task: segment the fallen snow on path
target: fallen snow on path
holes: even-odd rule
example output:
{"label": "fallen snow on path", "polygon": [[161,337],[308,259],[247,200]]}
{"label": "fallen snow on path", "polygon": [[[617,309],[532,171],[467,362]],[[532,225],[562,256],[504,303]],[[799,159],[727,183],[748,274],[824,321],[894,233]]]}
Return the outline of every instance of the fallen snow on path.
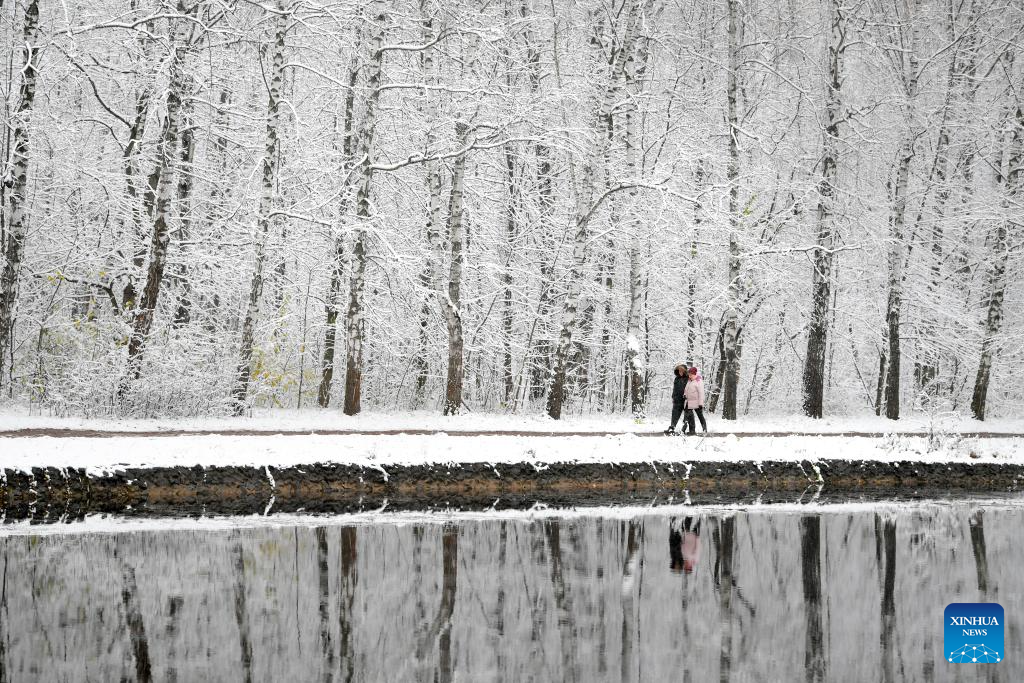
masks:
{"label": "fallen snow on path", "polygon": [[[526,415],[510,415],[486,413],[445,417],[434,411],[411,411],[391,413],[369,412],[347,417],[335,409],[283,410],[259,411],[252,417],[171,418],[138,420],[61,417],[28,414],[23,410],[8,407],[0,410],[0,431],[34,428],[82,429],[116,431],[255,430],[267,432],[325,430],[431,430],[450,432],[498,430],[550,432],[659,432],[668,425],[668,411],[653,411],[643,424],[638,424],[627,414],[571,416],[555,421],[542,414]],[[933,414],[910,414],[896,422],[873,415],[832,417],[816,420],[800,415],[785,415],[744,417],[734,422],[721,421],[715,414],[707,416],[712,431],[736,433],[790,431],[810,433],[865,432],[892,433],[896,432],[941,433],[988,431],[1024,433],[1024,419],[998,419],[981,422],[953,413],[944,412]]]}
{"label": "fallen snow on path", "polygon": [[924,437],[896,437],[874,438],[797,436],[783,437],[745,437],[727,436],[720,438],[680,437],[642,438],[631,434],[610,436],[494,436],[402,435],[288,436],[209,436],[78,438],[0,438],[0,467],[26,471],[32,467],[85,467],[91,475],[128,468],[184,466],[221,466],[284,467],[318,463],[353,464],[385,469],[395,465],[478,463],[534,463],[539,470],[555,462],[596,463],[641,463],[655,461],[685,463],[700,461],[788,461],[834,459],[891,461],[1024,463],[1024,439],[972,439],[952,435],[936,442]]}

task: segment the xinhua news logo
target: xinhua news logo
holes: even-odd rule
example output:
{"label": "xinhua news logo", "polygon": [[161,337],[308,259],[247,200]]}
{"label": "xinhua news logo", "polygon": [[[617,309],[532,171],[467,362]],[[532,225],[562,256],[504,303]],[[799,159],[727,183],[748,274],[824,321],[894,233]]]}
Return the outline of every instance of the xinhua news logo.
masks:
{"label": "xinhua news logo", "polygon": [[999,663],[1004,657],[1004,611],[1002,606],[997,603],[951,603],[944,610],[944,652],[946,660],[951,663]]}

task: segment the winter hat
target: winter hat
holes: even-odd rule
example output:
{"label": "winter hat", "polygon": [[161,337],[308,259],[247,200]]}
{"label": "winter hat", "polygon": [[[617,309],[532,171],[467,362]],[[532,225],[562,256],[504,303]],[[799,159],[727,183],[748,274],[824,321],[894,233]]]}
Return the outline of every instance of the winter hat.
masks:
{"label": "winter hat", "polygon": [[691,366],[688,371],[690,375],[696,375],[698,374],[698,370],[696,366]]}

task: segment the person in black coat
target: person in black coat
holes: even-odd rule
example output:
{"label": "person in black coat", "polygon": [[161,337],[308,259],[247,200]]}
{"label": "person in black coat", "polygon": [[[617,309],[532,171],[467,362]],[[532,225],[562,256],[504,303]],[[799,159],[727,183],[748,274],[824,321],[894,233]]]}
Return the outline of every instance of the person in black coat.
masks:
{"label": "person in black coat", "polygon": [[676,425],[682,415],[685,404],[685,390],[688,379],[688,369],[686,364],[679,364],[674,369],[674,379],[672,393],[672,399],[673,403],[670,426],[665,431],[666,434],[671,434],[675,432]]}

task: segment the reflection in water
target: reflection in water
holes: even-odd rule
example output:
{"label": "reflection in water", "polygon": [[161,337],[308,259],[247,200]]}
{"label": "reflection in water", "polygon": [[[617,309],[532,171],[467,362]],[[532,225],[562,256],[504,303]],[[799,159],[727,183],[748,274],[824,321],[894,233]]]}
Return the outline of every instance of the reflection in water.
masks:
{"label": "reflection in water", "polygon": [[800,518],[801,554],[803,595],[806,617],[805,655],[804,662],[806,673],[806,680],[810,683],[816,683],[826,680],[825,656],[823,650],[821,589],[821,548],[820,535],[821,517],[816,515],[805,515]]}
{"label": "reflection in water", "polygon": [[[0,537],[3,571],[0,589],[0,681],[476,681],[862,681],[1022,680],[1022,636],[1010,617],[1024,613],[1024,546],[1015,542],[1024,519],[1024,508],[960,504],[863,511],[781,512],[694,511],[682,519],[651,514],[626,520],[591,517],[530,521],[523,518],[400,524]],[[954,666],[942,660],[942,612],[948,602],[1001,601],[1011,622],[1005,633],[1008,656],[1000,665]]]}

